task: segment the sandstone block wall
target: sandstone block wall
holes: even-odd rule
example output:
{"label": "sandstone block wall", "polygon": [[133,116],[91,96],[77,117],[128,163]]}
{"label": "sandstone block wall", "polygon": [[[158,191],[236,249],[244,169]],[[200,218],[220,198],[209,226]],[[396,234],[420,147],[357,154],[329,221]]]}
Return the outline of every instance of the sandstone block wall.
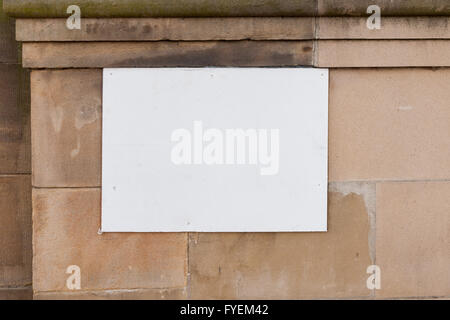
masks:
{"label": "sandstone block wall", "polygon": [[14,38],[14,20],[9,18],[3,13],[0,0],[0,299],[22,299],[31,298],[31,262],[32,258],[31,245],[31,189],[30,132],[29,73],[21,67],[19,51],[20,47]]}
{"label": "sandstone block wall", "polygon": [[[32,201],[33,215],[33,290],[35,299],[294,299],[317,298],[369,299],[388,298],[450,298],[450,220],[450,17],[414,17],[414,11],[407,17],[383,17],[382,30],[367,30],[365,17],[325,17],[340,5],[347,13],[362,16],[354,0],[349,8],[341,1],[310,1],[315,12],[322,12],[321,17],[260,18],[82,18],[82,30],[67,30],[58,11],[41,15],[51,19],[17,19],[17,39],[23,42],[23,65],[31,70]],[[101,165],[102,67],[160,67],[199,66],[329,67],[329,174],[328,233],[100,233]],[[366,268],[377,264],[381,270],[381,289],[368,289]],[[81,271],[81,288],[73,290],[66,285],[67,267],[77,265]],[[7,1],[8,9],[20,16],[24,1]],[[398,9],[387,0],[388,12],[399,13]],[[16,204],[15,211],[24,216],[25,207]],[[448,7],[444,2],[437,11],[445,14]],[[426,5],[415,9],[426,15]],[[20,175],[22,185],[31,177]],[[94,6],[89,11],[94,17],[98,9]],[[11,189],[20,187],[8,180]],[[19,259],[5,255],[10,262]],[[19,193],[25,200],[30,195]]]}

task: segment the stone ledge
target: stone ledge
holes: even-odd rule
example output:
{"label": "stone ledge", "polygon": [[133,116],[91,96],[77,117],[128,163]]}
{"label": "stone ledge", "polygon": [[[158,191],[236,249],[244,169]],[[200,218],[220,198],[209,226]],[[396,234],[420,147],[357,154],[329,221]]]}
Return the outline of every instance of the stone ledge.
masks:
{"label": "stone ledge", "polygon": [[381,9],[381,15],[385,17],[388,16],[429,16],[450,15],[450,2],[447,0],[409,0],[405,1],[381,0],[373,1],[375,0],[317,0],[317,12],[319,16],[367,16],[366,10],[371,5],[378,5]]}
{"label": "stone ledge", "polygon": [[313,41],[218,41],[196,42],[181,42],[162,41],[158,42],[118,42],[62,43],[23,43],[23,61],[24,67],[33,68],[94,68],[117,67],[202,67],[206,66],[247,67],[272,66],[276,67],[287,66],[312,66]]}
{"label": "stone ledge", "polygon": [[[276,16],[366,16],[367,7],[373,4],[373,0],[248,0],[244,1],[234,0],[107,0],[100,1],[90,0],[78,0],[77,3],[81,9],[83,17],[189,17]],[[6,13],[15,17],[41,18],[58,17],[67,17],[66,8],[73,4],[73,0],[4,0],[3,6]],[[378,0],[377,4],[381,9],[382,15],[387,16],[450,15],[450,3],[446,0],[414,0],[404,1]]]}
{"label": "stone ledge", "polygon": [[40,41],[160,41],[164,40],[179,41],[233,40],[296,40],[313,39],[315,19],[310,17],[302,17],[298,18],[131,18],[81,19],[81,30],[71,30],[66,27],[66,19],[18,19],[16,26],[16,40],[25,42]]}
{"label": "stone ledge", "polygon": [[450,40],[318,40],[316,48],[316,61],[315,66],[326,68],[349,68],[372,67],[450,67],[450,55],[444,53],[450,52]]}
{"label": "stone ledge", "polygon": [[16,40],[26,42],[32,42],[51,41],[55,42],[68,41],[194,41],[222,40],[301,40],[324,39],[450,39],[450,17],[386,17],[382,19],[381,29],[369,30],[366,25],[367,19],[363,17],[322,17],[318,18],[308,17],[266,18],[262,17],[256,18],[129,18],[81,19],[81,30],[69,30],[66,26],[66,19],[18,19],[16,23]]}
{"label": "stone ledge", "polygon": [[[313,16],[317,9],[317,0],[248,0],[244,1],[238,0],[105,0],[101,1],[89,0],[79,0],[75,3],[80,7],[83,17],[206,17],[247,16]],[[67,17],[66,8],[74,3],[72,0],[4,0],[4,9],[7,14],[16,17],[40,18]]]}
{"label": "stone ledge", "polygon": [[450,51],[450,40],[306,40],[304,41],[200,41],[178,42],[169,41],[147,42],[33,42],[23,44],[23,65],[27,68],[95,68],[118,67],[205,67],[209,66],[224,67],[286,67],[311,66],[329,68],[390,67],[450,67],[450,56],[442,53]]}
{"label": "stone ledge", "polygon": [[367,18],[363,17],[320,17],[317,24],[316,37],[318,39],[338,40],[365,39],[374,39],[385,40],[390,39],[394,40],[413,39],[450,39],[450,17],[382,17],[381,22],[381,28],[372,30],[367,28]]}

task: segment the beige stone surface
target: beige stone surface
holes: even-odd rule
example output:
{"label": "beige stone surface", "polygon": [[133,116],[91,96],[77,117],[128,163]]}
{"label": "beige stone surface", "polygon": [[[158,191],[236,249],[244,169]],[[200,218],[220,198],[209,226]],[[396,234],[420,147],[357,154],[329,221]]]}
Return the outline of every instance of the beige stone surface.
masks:
{"label": "beige stone surface", "polygon": [[102,70],[34,70],[31,75],[32,129],[32,165],[33,185],[40,187],[81,187],[100,186],[101,182],[101,114],[102,92]]}
{"label": "beige stone surface", "polygon": [[314,33],[315,20],[311,17],[289,18],[275,18],[121,18],[91,19],[87,18],[81,20],[81,29],[75,32],[66,27],[66,19],[19,19],[16,23],[16,40],[21,41],[159,41],[163,40],[180,41],[221,40],[294,40],[313,39]]}
{"label": "beige stone surface", "polygon": [[30,173],[31,169],[30,116],[29,91],[29,72],[24,70],[17,64],[0,64],[0,174]]}
{"label": "beige stone surface", "polygon": [[23,66],[30,68],[74,68],[133,67],[219,66],[312,66],[312,41],[205,41],[181,42],[161,41],[159,42],[99,42],[81,43],[77,42],[61,43],[23,43]]}
{"label": "beige stone surface", "polygon": [[[316,38],[319,39],[409,39],[450,39],[450,16],[440,17],[436,16],[432,17],[386,17],[382,16],[380,29],[371,29],[367,28],[367,17],[321,17],[317,18]],[[34,31],[29,33],[34,36]]]}
{"label": "beige stone surface", "polygon": [[432,179],[450,179],[450,110],[449,106],[450,96],[450,69],[332,69],[330,73],[329,122],[329,181],[368,180],[409,180]]}
{"label": "beige stone surface", "polygon": [[66,19],[17,19],[16,24],[16,40],[25,42],[42,41],[159,41],[163,40],[180,41],[235,40],[298,40],[325,39],[450,39],[450,17],[383,17],[380,29],[371,30],[367,28],[367,17],[310,17],[232,18],[106,18],[102,19],[88,18],[81,20],[81,29],[75,32],[66,27]]}
{"label": "beige stone surface", "polygon": [[182,300],[187,299],[187,292],[185,288],[178,289],[150,289],[128,290],[115,290],[93,291],[83,291],[61,292],[38,292],[33,295],[34,300]]}
{"label": "beige stone surface", "polygon": [[31,180],[29,175],[1,175],[0,178],[0,287],[15,287],[29,285],[31,282],[31,262],[32,258],[31,245]]}
{"label": "beige stone surface", "polygon": [[33,295],[31,287],[26,287],[28,288],[11,288],[1,289],[0,287],[0,301],[3,300],[31,300],[33,297]]}
{"label": "beige stone surface", "polygon": [[194,299],[278,299],[370,297],[372,292],[366,288],[366,267],[371,264],[369,252],[369,217],[363,195],[352,192],[348,193],[331,192],[329,195],[328,232],[324,233],[196,233],[190,234],[189,251],[190,289],[190,297]]}
{"label": "beige stone surface", "polygon": [[68,266],[75,265],[81,269],[81,289],[86,291],[112,289],[149,289],[182,288],[186,287],[187,257],[187,235],[183,233],[108,233],[98,234],[100,223],[101,192],[99,188],[33,189],[33,288],[34,292],[51,291],[69,291],[65,283],[69,276],[66,272]]}
{"label": "beige stone surface", "polygon": [[450,66],[450,40],[319,40],[317,43],[315,66],[319,67],[336,68],[367,67],[446,67]]}
{"label": "beige stone surface", "polygon": [[450,296],[450,213],[450,182],[421,182],[383,183],[377,184],[376,251],[376,263],[381,269],[381,290],[376,291],[377,297],[437,297]]}

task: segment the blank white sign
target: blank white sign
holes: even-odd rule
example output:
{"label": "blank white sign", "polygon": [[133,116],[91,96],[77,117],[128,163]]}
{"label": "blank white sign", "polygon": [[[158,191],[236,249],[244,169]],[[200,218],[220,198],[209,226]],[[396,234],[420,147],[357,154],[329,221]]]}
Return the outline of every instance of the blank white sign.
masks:
{"label": "blank white sign", "polygon": [[327,231],[327,164],[328,110],[328,71],[324,69],[300,68],[169,68],[123,69],[103,69],[102,232],[176,232],[181,231],[208,232],[262,232]]}

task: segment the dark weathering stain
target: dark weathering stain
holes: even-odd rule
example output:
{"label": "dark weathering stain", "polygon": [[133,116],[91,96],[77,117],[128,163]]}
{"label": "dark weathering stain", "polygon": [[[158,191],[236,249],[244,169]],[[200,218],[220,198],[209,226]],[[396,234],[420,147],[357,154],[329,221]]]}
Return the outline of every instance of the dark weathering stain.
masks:
{"label": "dark weathering stain", "polygon": [[103,22],[103,21],[96,20],[91,23],[87,23],[85,27],[87,34],[106,34],[110,35],[110,34],[119,32],[130,33],[136,33],[137,29],[137,26],[127,21],[113,22],[107,21]]}
{"label": "dark weathering stain", "polygon": [[245,41],[228,41],[226,42],[218,42],[212,47],[201,48],[201,46],[181,49],[174,46],[172,50],[168,50],[167,54],[155,56],[142,56],[113,62],[111,66],[152,66],[156,67],[167,66],[178,66],[193,67],[216,66],[242,67],[249,66],[272,67],[289,66],[312,66],[312,47],[306,44],[302,46],[288,42],[282,43],[270,43],[270,41],[259,42]]}
{"label": "dark weathering stain", "polygon": [[143,33],[147,34],[152,32],[152,27],[149,25],[144,25],[143,28]]}

